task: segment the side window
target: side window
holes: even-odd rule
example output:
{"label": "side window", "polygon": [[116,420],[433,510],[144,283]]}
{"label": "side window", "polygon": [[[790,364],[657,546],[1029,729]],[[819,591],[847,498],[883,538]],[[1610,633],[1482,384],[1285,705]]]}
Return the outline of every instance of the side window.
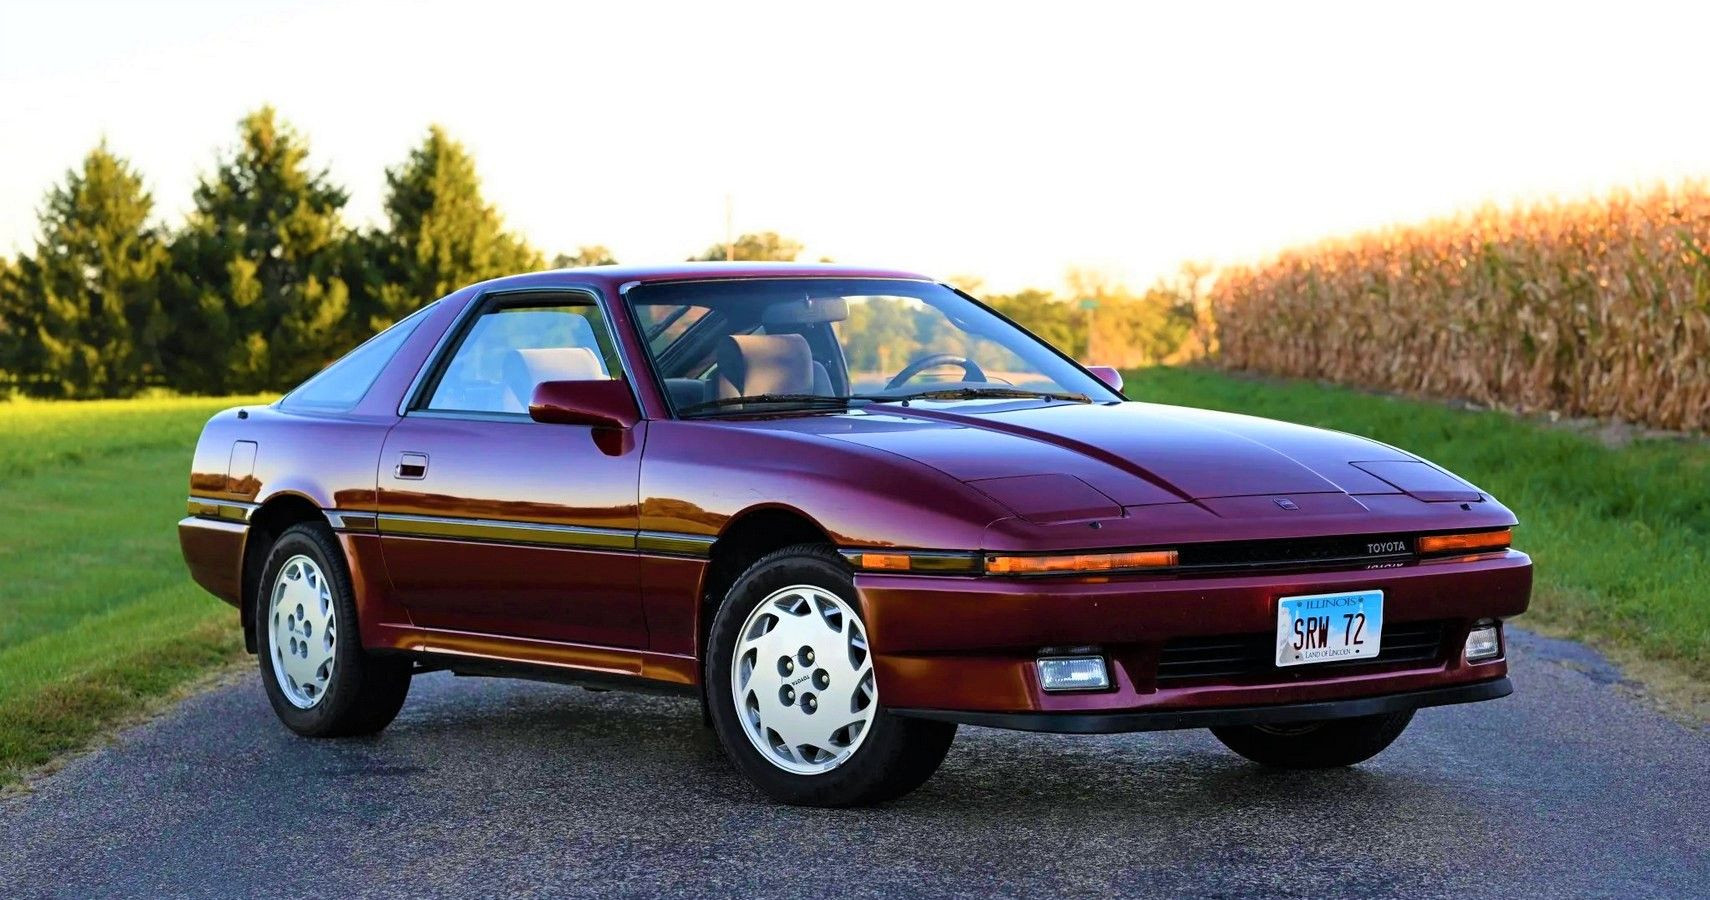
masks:
{"label": "side window", "polygon": [[347,410],[356,406],[431,308],[430,304],[376,335],[287,394],[280,402],[281,409]]}
{"label": "side window", "polygon": [[445,365],[424,407],[428,410],[525,414],[535,386],[545,381],[610,379],[620,370],[609,328],[598,307],[589,299],[530,295],[527,300],[501,300],[488,308],[468,328]]}

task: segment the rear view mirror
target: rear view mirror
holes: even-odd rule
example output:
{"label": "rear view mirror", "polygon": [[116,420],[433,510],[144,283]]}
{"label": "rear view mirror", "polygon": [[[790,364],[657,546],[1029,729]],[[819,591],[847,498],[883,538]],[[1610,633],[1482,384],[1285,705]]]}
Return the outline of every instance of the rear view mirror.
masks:
{"label": "rear view mirror", "polygon": [[762,314],[762,322],[769,330],[785,327],[795,327],[845,321],[848,317],[848,306],[845,298],[833,296],[816,298],[811,297],[790,301],[775,303],[765,308]]}
{"label": "rear view mirror", "polygon": [[636,424],[641,417],[626,381],[612,379],[594,380],[550,381],[540,383],[533,391],[529,406],[530,417],[536,422],[627,429]]}
{"label": "rear view mirror", "polygon": [[1125,380],[1116,368],[1108,366],[1088,366],[1086,370],[1115,391],[1121,392]]}

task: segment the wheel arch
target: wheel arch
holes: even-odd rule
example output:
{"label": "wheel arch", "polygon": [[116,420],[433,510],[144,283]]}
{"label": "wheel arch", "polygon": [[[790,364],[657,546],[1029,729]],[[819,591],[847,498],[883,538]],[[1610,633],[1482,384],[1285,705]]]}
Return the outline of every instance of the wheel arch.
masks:
{"label": "wheel arch", "polygon": [[246,649],[251,654],[258,652],[255,616],[256,592],[269,553],[278,536],[292,526],[307,522],[330,523],[320,506],[305,495],[293,492],[281,492],[270,497],[251,514],[243,552],[240,614]]}
{"label": "wheel arch", "polygon": [[712,622],[725,595],[747,568],[767,554],[789,546],[808,543],[835,545],[830,533],[812,517],[795,508],[779,504],[764,504],[747,508],[728,519],[709,551],[709,564],[702,580],[702,589],[696,623],[696,656],[703,659]]}

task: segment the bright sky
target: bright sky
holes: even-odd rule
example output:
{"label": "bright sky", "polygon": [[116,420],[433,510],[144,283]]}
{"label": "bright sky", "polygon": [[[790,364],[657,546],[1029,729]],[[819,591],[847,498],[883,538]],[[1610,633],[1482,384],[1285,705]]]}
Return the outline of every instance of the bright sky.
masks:
{"label": "bright sky", "polygon": [[0,1],[0,253],[29,247],[42,193],[104,135],[145,172],[163,218],[178,221],[196,178],[234,138],[237,118],[269,102],[308,136],[315,155],[352,194],[352,221],[377,217],[385,167],[401,160],[431,122],[441,122],[474,151],[490,201],[547,254],[603,242],[624,262],[677,260],[723,238],[725,194],[734,195],[736,230],[777,230],[807,243],[810,256],[983,277],[990,289],[1059,285],[1067,265],[1091,266],[1140,283],[1189,259],[1240,260],[1327,234],[1479,204],[1710,174],[1710,116],[1705,113],[1705,5],[1365,3],[1338,6],[1018,3],[683,4],[613,3],[39,2]]}

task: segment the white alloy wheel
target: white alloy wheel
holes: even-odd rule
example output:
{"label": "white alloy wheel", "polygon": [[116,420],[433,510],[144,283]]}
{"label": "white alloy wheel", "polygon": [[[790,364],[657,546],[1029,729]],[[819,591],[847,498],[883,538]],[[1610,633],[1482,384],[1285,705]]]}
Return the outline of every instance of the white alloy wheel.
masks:
{"label": "white alloy wheel", "polygon": [[305,710],[316,706],[324,696],[332,680],[337,643],[337,625],[331,585],[316,562],[307,555],[291,556],[281,567],[273,585],[268,610],[268,631],[273,673],[284,697],[295,707]]}
{"label": "white alloy wheel", "polygon": [[877,691],[864,628],[857,614],[842,598],[822,588],[804,584],[786,587],[770,594],[749,614],[738,635],[731,666],[731,686],[738,718],[751,742],[771,764],[790,773],[812,775],[831,771],[846,762],[865,740],[877,708]]}

